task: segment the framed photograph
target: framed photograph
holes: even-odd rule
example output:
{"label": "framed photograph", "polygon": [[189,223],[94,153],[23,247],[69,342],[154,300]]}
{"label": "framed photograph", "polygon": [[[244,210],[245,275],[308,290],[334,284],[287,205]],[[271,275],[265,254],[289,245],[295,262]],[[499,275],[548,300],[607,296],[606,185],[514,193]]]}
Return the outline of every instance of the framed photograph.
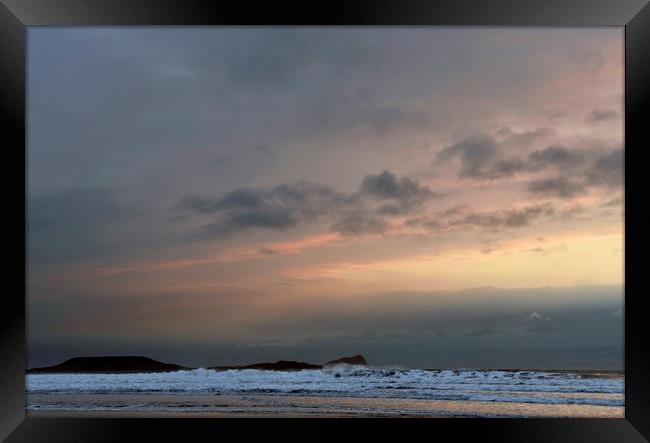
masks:
{"label": "framed photograph", "polygon": [[3,269],[7,307],[2,312],[1,437],[7,441],[190,441],[217,436],[280,433],[291,439],[311,438],[315,432],[334,439],[350,425],[384,437],[414,431],[500,441],[645,441],[650,438],[647,326],[643,307],[650,215],[644,194],[646,146],[644,124],[650,96],[650,8],[645,1],[486,1],[334,2],[307,10],[272,4],[255,9],[230,3],[30,1],[4,1],[0,8],[3,125],[6,129]]}

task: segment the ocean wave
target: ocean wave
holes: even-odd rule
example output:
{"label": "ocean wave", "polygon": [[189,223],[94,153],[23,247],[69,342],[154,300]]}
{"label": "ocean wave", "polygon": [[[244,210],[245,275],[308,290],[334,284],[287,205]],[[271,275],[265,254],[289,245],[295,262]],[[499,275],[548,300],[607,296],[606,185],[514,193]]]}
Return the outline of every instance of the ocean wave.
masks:
{"label": "ocean wave", "polygon": [[202,369],[161,373],[107,374],[27,374],[27,389],[29,393],[40,394],[56,393],[63,394],[177,393],[222,395],[231,394],[291,395],[296,396],[394,398],[534,403],[605,405],[614,406],[623,405],[623,378],[584,378],[580,374],[530,371],[427,370],[394,368],[369,368],[343,365],[321,370],[292,371],[234,370],[219,371]]}

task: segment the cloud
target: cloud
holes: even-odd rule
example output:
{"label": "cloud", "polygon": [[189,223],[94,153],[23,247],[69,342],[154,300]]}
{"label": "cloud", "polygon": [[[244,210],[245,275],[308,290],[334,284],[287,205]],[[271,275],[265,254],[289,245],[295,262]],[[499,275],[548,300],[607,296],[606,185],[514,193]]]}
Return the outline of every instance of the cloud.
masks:
{"label": "cloud", "polygon": [[420,206],[427,200],[431,198],[440,196],[440,194],[434,193],[430,188],[421,185],[406,177],[399,179],[394,174],[389,171],[385,170],[381,174],[365,176],[362,181],[359,192],[360,195],[374,198],[381,201],[390,201],[390,203],[382,206],[378,209],[379,213],[385,215],[399,215],[410,211]]}
{"label": "cloud", "polygon": [[527,184],[527,190],[532,193],[547,197],[556,197],[564,199],[570,199],[586,193],[586,189],[582,183],[563,177],[554,177],[550,178],[545,178],[532,181]]}
{"label": "cloud", "polygon": [[552,253],[559,252],[563,252],[567,250],[566,246],[562,244],[558,244],[546,248],[542,247],[536,247],[528,249],[523,250],[520,252],[527,252],[539,255],[546,256]]}
{"label": "cloud", "polygon": [[186,196],[179,203],[175,208],[181,208],[190,209],[195,212],[200,213],[207,214],[211,213],[215,211],[214,202],[212,199],[206,197],[198,196]]}
{"label": "cloud", "polygon": [[544,215],[551,215],[555,212],[550,204],[541,204],[543,205],[527,206],[522,208],[510,209],[500,211],[488,212],[479,212],[467,214],[460,220],[460,224],[494,228],[499,228],[503,227],[512,228],[516,228],[526,226],[534,219]]}
{"label": "cloud", "polygon": [[611,207],[618,207],[624,205],[624,197],[620,196],[609,200],[603,201],[599,206],[604,208]]}
{"label": "cloud", "polygon": [[335,223],[331,227],[332,231],[348,236],[353,236],[367,234],[382,234],[386,228],[386,222],[380,218],[369,216],[361,212],[357,212],[347,215],[341,220]]}
{"label": "cloud", "polygon": [[434,219],[423,217],[407,220],[405,224],[411,226],[419,226],[431,230],[470,229],[480,229],[491,230],[513,228],[520,228],[529,225],[533,220],[537,218],[554,214],[554,207],[549,203],[527,206],[519,208],[510,208],[502,210],[492,211],[472,211],[471,208],[455,206],[445,211],[441,214],[439,219]]}
{"label": "cloud", "polygon": [[350,205],[350,199],[343,194],[335,191],[329,187],[313,183],[303,181],[290,184],[282,184],[267,188],[242,188],[234,190],[215,200],[203,197],[188,197],[181,201],[181,206],[202,214],[216,214],[220,216],[218,220],[203,227],[202,235],[212,237],[220,237],[251,228],[284,229],[295,227],[302,223],[313,220],[325,214],[336,211],[342,206]]}
{"label": "cloud", "polygon": [[279,252],[271,248],[265,247],[261,247],[257,249],[259,253],[265,255],[273,255],[278,253]]}
{"label": "cloud", "polygon": [[527,146],[537,141],[552,135],[555,134],[553,130],[545,127],[537,128],[531,130],[518,132],[513,131],[507,127],[503,127],[495,135],[503,137],[503,143],[510,146]]}
{"label": "cloud", "polygon": [[577,151],[573,151],[559,146],[553,146],[540,151],[535,151],[529,155],[529,161],[554,167],[566,175],[538,178],[527,183],[526,188],[530,193],[547,197],[555,197],[563,199],[570,199],[587,194],[590,188],[599,187],[606,187],[612,189],[617,189],[623,187],[623,149],[617,149],[604,154],[597,149]]}
{"label": "cloud", "polygon": [[520,146],[529,144],[550,134],[550,130],[543,128],[521,133],[513,133],[507,128],[503,128],[496,133],[504,138],[500,141],[486,134],[477,134],[466,137],[456,143],[445,148],[436,155],[435,160],[445,163],[457,158],[460,162],[459,177],[477,180],[491,180],[510,177],[523,172],[537,172],[550,167],[562,167],[574,165],[581,160],[581,153],[557,146],[552,146],[531,153],[527,156],[508,154],[508,147],[512,145]]}
{"label": "cloud", "polygon": [[487,135],[473,135],[463,139],[452,145],[445,148],[436,154],[435,160],[442,162],[447,162],[453,159],[460,159],[460,164],[459,177],[463,178],[482,179],[490,179],[497,178],[507,175],[507,171],[499,171],[494,169],[494,165],[499,153],[499,147],[496,141],[491,137]]}
{"label": "cloud", "polygon": [[444,211],[441,215],[444,217],[449,217],[465,213],[470,211],[471,207],[470,206],[465,204],[460,204],[462,205],[456,205]]}
{"label": "cloud", "polygon": [[528,161],[534,164],[537,164],[539,168],[550,166],[561,168],[565,168],[577,166],[584,160],[585,156],[584,152],[580,150],[573,150],[565,147],[554,145],[543,149],[535,151],[529,154]]}
{"label": "cloud", "polygon": [[422,200],[435,195],[429,188],[422,186],[406,177],[399,179],[394,174],[386,170],[377,175],[368,175],[363,178],[360,189],[360,193],[371,195],[381,199],[412,200]]}
{"label": "cloud", "polygon": [[[375,234],[383,232],[387,224],[384,218],[410,212],[420,207],[425,201],[438,195],[429,189],[406,177],[399,178],[388,170],[376,175],[367,175],[363,178],[358,191],[353,193],[341,193],[325,185],[303,181],[287,184],[281,184],[270,187],[235,189],[216,199],[200,196],[188,196],[181,200],[178,207],[189,210],[197,214],[217,216],[217,220],[203,226],[198,238],[227,236],[247,229],[260,228],[280,230],[292,228],[325,217],[335,220],[331,227],[332,231],[347,235]],[[382,204],[377,208],[373,207],[378,203]]]}
{"label": "cloud", "polygon": [[591,166],[586,173],[586,182],[591,185],[598,186],[605,186],[611,188],[619,188],[623,186],[624,174],[624,168],[623,164],[624,158],[622,149],[617,149],[598,158]]}
{"label": "cloud", "polygon": [[[480,181],[509,178],[522,173],[533,174],[539,176],[526,184],[526,189],[529,193],[540,196],[570,199],[586,194],[592,188],[597,187],[620,188],[623,183],[623,150],[619,149],[607,152],[603,148],[596,146],[587,149],[573,148],[557,145],[553,145],[525,154],[509,154],[508,144],[519,142],[524,144],[533,142],[550,134],[545,128],[517,133],[513,133],[509,128],[503,128],[496,132],[497,138],[484,134],[475,134],[464,138],[438,152],[434,160],[443,163],[456,160],[461,164],[457,177]],[[547,176],[538,177],[543,173]]]}
{"label": "cloud", "polygon": [[597,123],[605,121],[615,120],[619,118],[619,114],[617,111],[610,109],[596,109],[591,112],[585,117],[585,121],[591,123]]}

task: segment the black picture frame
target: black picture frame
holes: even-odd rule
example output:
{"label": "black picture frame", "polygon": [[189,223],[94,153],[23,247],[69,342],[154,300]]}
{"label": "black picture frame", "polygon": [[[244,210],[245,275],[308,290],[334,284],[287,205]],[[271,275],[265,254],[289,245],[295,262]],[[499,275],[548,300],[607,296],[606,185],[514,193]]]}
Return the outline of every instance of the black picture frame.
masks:
{"label": "black picture frame", "polygon": [[[644,277],[647,252],[650,248],[650,210],[643,193],[647,152],[644,121],[650,107],[650,7],[647,0],[469,0],[333,1],[309,4],[228,2],[224,1],[84,0],[0,0],[0,103],[3,139],[1,173],[3,202],[0,206],[0,220],[3,236],[0,248],[0,262],[3,302],[0,311],[0,437],[8,442],[31,441],[188,441],[222,438],[231,433],[239,439],[262,433],[263,437],[281,436],[285,439],[324,437],[331,439],[344,435],[342,426],[363,428],[363,440],[375,437],[398,438],[418,431],[433,439],[444,433],[456,439],[484,439],[504,442],[525,441],[621,442],[650,440],[650,328],[643,302],[649,285]],[[258,421],[254,424],[248,419],[191,419],[25,418],[25,372],[26,350],[25,326],[26,256],[26,153],[25,118],[26,26],[164,25],[239,25],[244,24],[267,25],[421,25],[538,26],[625,26],[625,419],[424,419],[363,421],[284,419]]]}

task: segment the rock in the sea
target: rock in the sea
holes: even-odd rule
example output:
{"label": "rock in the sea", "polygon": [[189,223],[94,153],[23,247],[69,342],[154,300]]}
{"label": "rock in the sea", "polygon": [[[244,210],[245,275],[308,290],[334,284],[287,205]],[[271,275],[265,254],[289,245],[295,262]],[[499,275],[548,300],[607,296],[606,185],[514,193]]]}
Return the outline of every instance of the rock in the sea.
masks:
{"label": "rock in the sea", "polygon": [[350,357],[342,357],[338,359],[327,362],[324,366],[333,366],[339,364],[362,365],[367,365],[367,361],[362,355],[358,354]]}
{"label": "rock in the sea", "polygon": [[274,363],[259,363],[243,366],[221,366],[209,368],[209,369],[222,370],[229,370],[233,369],[237,370],[248,369],[266,370],[287,371],[295,371],[307,369],[322,369],[322,366],[298,361],[285,361],[281,360]]}

